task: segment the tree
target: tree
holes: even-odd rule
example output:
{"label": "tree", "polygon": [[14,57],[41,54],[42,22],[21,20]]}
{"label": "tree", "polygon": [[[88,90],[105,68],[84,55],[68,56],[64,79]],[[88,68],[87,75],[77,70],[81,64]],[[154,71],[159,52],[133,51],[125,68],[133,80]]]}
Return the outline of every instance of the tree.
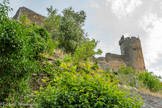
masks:
{"label": "tree", "polygon": [[46,18],[45,19],[43,23],[43,25],[47,30],[47,31],[52,33],[52,32],[56,31],[59,27],[59,23],[60,15],[57,15],[57,10],[55,9],[54,11],[52,5],[50,8],[47,8],[48,14],[49,16]]}
{"label": "tree", "polygon": [[78,46],[79,46],[86,42],[86,39],[84,31],[82,28],[84,25],[84,23],[86,16],[84,11],[76,12],[72,9],[72,7],[65,9],[62,11],[63,15],[62,16],[55,13],[57,12],[55,9],[54,11],[52,7],[47,9],[50,14],[49,15],[47,19],[45,20],[44,25],[48,31],[50,31],[54,40],[58,40],[60,42],[59,47],[64,49],[67,53],[71,53],[73,54]]}

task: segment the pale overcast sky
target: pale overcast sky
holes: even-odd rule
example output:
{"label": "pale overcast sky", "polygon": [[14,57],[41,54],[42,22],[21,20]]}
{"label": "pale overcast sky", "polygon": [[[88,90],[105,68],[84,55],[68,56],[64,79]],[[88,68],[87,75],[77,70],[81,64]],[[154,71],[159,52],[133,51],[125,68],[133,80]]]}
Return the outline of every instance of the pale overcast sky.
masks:
{"label": "pale overcast sky", "polygon": [[[46,8],[51,5],[59,10],[59,13],[65,8],[72,6],[76,11],[85,10],[87,17],[84,28],[86,32],[88,32],[90,38],[94,38],[100,42],[98,46],[104,52],[103,55],[108,52],[120,54],[120,48],[118,42],[121,37],[121,35],[132,36],[140,37],[145,61],[146,68],[150,71],[153,71],[157,75],[162,75],[162,19],[162,0],[10,0],[10,6],[14,9],[13,12],[10,12],[9,15],[11,17],[15,14],[19,7],[25,6],[25,7],[29,8],[34,11],[45,16],[47,16]],[[1,3],[4,0],[0,0]]]}

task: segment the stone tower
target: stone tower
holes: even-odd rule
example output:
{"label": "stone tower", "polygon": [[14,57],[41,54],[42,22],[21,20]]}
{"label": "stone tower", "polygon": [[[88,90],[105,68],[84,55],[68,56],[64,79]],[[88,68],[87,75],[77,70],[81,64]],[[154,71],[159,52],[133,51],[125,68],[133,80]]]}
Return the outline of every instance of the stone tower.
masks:
{"label": "stone tower", "polygon": [[130,39],[130,37],[124,38],[124,36],[122,36],[119,42],[120,47],[121,51],[121,55],[125,56],[124,57],[124,60],[127,66],[131,67],[137,71],[139,72],[143,72],[146,71],[144,61],[142,50],[141,45],[140,39],[135,37],[131,37]]}

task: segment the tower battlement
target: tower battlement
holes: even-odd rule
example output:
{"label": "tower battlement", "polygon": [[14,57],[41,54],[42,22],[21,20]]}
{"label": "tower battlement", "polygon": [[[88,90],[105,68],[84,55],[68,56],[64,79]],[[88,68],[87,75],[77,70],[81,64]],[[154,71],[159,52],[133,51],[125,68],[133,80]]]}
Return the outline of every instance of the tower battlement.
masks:
{"label": "tower battlement", "polygon": [[[135,37],[126,37],[126,39],[123,35],[119,41],[120,49],[121,51],[121,55],[119,55],[108,53],[106,54],[105,59],[105,60],[103,60],[104,58],[102,58],[102,62],[103,61],[105,61],[108,64],[104,67],[108,66],[113,71],[117,71],[122,65],[131,67],[137,71],[139,72],[143,72],[147,69],[145,69],[145,65],[142,51],[141,43],[139,38]],[[102,65],[101,66],[102,68]]]}
{"label": "tower battlement", "polygon": [[137,41],[136,40],[140,41],[140,39],[136,37],[132,36],[133,37],[127,37],[125,38],[123,34],[121,38],[119,41],[119,45],[121,45],[123,43],[131,41],[129,42],[133,41]]}

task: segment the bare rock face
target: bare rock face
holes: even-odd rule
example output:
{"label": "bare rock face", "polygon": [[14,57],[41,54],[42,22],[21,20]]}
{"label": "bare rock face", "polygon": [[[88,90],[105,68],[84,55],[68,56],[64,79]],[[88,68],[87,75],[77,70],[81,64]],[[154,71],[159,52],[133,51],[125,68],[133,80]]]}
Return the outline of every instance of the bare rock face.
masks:
{"label": "bare rock face", "polygon": [[18,20],[19,20],[20,16],[23,15],[27,15],[27,18],[31,21],[29,22],[34,23],[40,26],[41,26],[43,21],[45,17],[29,9],[25,7],[20,7],[13,18],[13,19]]}

